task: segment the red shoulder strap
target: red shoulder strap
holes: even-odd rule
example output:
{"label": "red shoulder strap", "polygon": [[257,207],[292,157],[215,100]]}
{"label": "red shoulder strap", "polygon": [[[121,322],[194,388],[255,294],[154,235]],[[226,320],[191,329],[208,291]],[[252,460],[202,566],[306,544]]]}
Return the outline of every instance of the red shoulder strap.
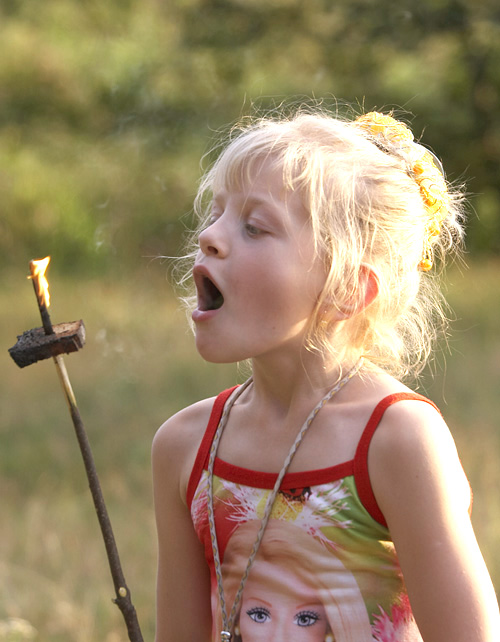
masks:
{"label": "red shoulder strap", "polygon": [[392,405],[400,401],[411,400],[416,400],[428,403],[439,411],[436,405],[431,401],[425,397],[416,393],[398,393],[387,396],[378,403],[373,412],[361,436],[356,452],[354,462],[354,474],[357,491],[360,499],[366,509],[375,520],[387,528],[387,524],[383,514],[378,505],[371,485],[368,468],[368,453],[372,438],[386,410]]}
{"label": "red shoulder strap", "polygon": [[187,493],[186,500],[189,509],[203,470],[208,461],[211,445],[215,435],[226,401],[237,386],[235,386],[222,392],[215,399],[205,433],[200,444],[187,487]]}

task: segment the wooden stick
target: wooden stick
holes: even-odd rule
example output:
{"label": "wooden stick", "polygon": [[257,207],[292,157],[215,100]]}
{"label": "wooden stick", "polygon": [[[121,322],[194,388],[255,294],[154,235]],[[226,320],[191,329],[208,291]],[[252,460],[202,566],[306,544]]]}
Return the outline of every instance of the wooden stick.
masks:
{"label": "wooden stick", "polygon": [[[126,624],[130,642],[143,642],[143,639],[136,612],[131,600],[130,591],[125,580],[108,512],[105,503],[92,452],[85,428],[77,406],[75,397],[62,355],[53,356],[53,358],[60,381],[64,391],[84,463],[88,481],[104,542],[116,594],[114,601],[122,613]],[[33,262],[31,262],[30,267],[36,296],[45,333],[49,335],[54,333],[49,313],[42,296],[38,277],[34,272]]]}
{"label": "wooden stick", "polygon": [[125,580],[111,524],[105,503],[87,434],[77,406],[76,401],[62,355],[53,358],[66,398],[82,455],[95,508],[101,529],[116,594],[114,601],[121,611],[127,627],[130,642],[144,642],[135,609],[131,600],[130,591]]}

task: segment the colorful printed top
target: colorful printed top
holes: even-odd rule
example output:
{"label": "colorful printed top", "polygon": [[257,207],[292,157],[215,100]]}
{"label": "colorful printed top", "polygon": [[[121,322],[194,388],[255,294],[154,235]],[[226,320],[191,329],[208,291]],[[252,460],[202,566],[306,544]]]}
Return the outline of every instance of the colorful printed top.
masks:
{"label": "colorful printed top", "polygon": [[[413,399],[433,403],[418,394],[400,393],[385,398],[375,408],[360,439],[354,459],[330,468],[298,473],[287,473],[283,481],[259,550],[246,583],[233,639],[245,642],[269,641],[276,642],[421,642],[421,637],[411,611],[407,593],[391,536],[373,493],[368,474],[368,450],[373,435],[386,409],[397,401]],[[230,610],[259,528],[267,498],[277,478],[276,474],[253,471],[234,466],[217,458],[214,467],[214,511],[227,607]],[[187,498],[196,532],[205,549],[205,554],[212,576],[213,641],[221,628],[221,618],[207,515],[207,469],[210,447],[226,401],[233,390],[227,390],[217,397],[190,479]]]}

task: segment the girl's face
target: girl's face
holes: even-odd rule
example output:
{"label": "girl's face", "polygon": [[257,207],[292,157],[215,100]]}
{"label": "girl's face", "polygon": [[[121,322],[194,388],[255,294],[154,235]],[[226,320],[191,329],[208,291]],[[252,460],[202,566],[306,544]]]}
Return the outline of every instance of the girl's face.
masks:
{"label": "girl's face", "polygon": [[239,626],[242,642],[304,642],[324,642],[328,627],[325,609],[317,597],[315,591],[303,583],[294,573],[268,562],[259,561],[255,564],[244,590],[239,620]]}
{"label": "girl's face", "polygon": [[198,295],[198,305],[192,316],[196,329],[196,342],[199,352],[206,360],[214,362],[234,362],[251,358],[258,358],[303,347],[309,323],[326,279],[325,267],[315,252],[313,234],[309,220],[298,193],[285,191],[280,171],[273,168],[269,161],[263,161],[257,167],[250,179],[238,190],[221,189],[214,196],[211,223],[199,236],[200,247],[193,272]]}

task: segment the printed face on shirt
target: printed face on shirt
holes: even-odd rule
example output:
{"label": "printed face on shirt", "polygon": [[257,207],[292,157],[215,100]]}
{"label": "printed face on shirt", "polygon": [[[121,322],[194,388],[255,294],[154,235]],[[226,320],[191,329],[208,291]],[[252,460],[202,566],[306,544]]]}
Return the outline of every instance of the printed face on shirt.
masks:
{"label": "printed face on shirt", "polygon": [[239,628],[243,642],[323,642],[328,630],[328,624],[325,610],[314,589],[309,587],[292,572],[271,563],[261,560],[256,561],[244,590],[239,620]]}
{"label": "printed face on shirt", "polygon": [[216,362],[233,362],[280,353],[285,350],[302,346],[317,301],[326,281],[326,270],[315,250],[313,233],[308,214],[301,203],[300,193],[285,191],[280,170],[272,167],[270,161],[263,161],[241,187],[233,190],[221,189],[214,194],[212,216],[209,226],[199,235],[200,247],[193,272],[198,294],[198,306],[193,313],[198,351],[206,360]]}

